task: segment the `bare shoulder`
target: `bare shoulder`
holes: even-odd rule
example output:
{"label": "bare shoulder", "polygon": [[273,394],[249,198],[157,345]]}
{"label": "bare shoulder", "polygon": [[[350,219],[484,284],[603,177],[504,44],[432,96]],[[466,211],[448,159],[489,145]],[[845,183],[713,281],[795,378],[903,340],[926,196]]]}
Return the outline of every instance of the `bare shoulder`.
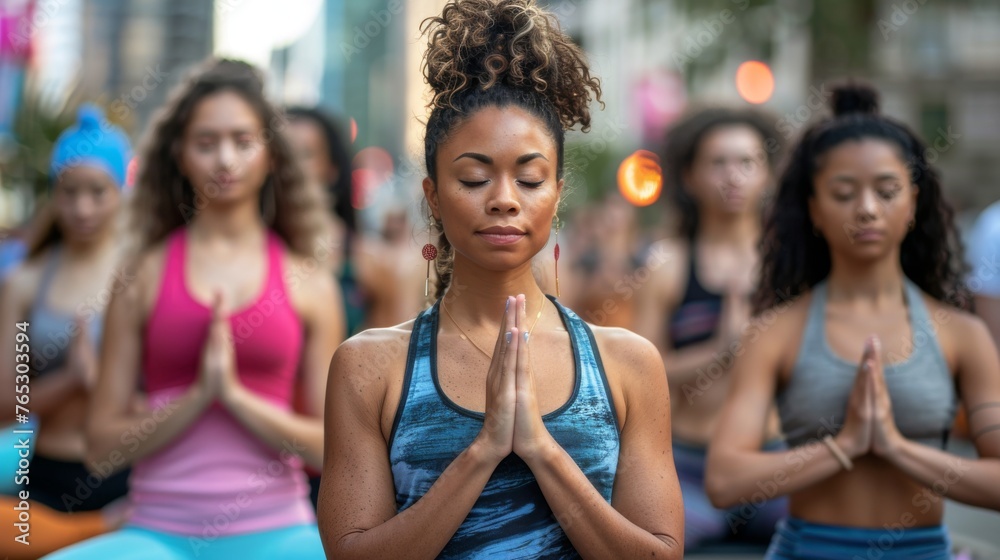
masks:
{"label": "bare shoulder", "polygon": [[308,257],[285,251],[283,258],[283,269],[285,285],[290,299],[297,312],[304,317],[312,317],[317,313],[328,313],[332,304],[336,302],[336,286],[333,273],[327,261],[312,257]]}
{"label": "bare shoulder", "polygon": [[134,308],[142,311],[142,315],[146,316],[153,307],[159,294],[164,274],[166,254],[166,241],[162,241],[136,254],[124,257],[121,266],[122,273],[115,276],[115,284],[112,289],[113,293],[118,294],[126,300],[129,306],[137,306]]}
{"label": "bare shoulder", "polygon": [[984,351],[994,345],[991,334],[987,325],[983,319],[974,314],[935,299],[927,294],[922,294],[925,302],[930,323],[938,337],[940,345],[950,364],[957,365],[969,353],[974,353]]}
{"label": "bare shoulder", "polygon": [[644,392],[650,392],[661,395],[667,400],[669,392],[663,362],[659,352],[653,343],[641,336],[624,328],[595,326],[588,324],[593,332],[594,336],[616,408],[619,412],[620,428],[627,423],[629,403],[638,401],[637,396]]}
{"label": "bare shoulder", "polygon": [[414,320],[391,327],[368,329],[353,336],[342,343],[335,352],[330,367],[330,377],[353,388],[367,394],[374,390],[373,383],[384,389],[391,378],[397,373],[402,374],[401,364],[405,363]]}
{"label": "bare shoulder", "polygon": [[922,292],[929,319],[936,329],[950,335],[960,336],[972,334],[979,329],[986,330],[986,324],[981,318],[974,314],[936,299],[929,295]]}
{"label": "bare shoulder", "polygon": [[812,291],[810,290],[781,302],[753,316],[743,332],[737,355],[749,354],[751,358],[765,359],[777,364],[782,377],[789,375],[799,352],[812,298]]}
{"label": "bare shoulder", "polygon": [[652,286],[661,299],[672,301],[680,297],[680,291],[685,280],[689,257],[689,246],[685,240],[678,238],[667,238],[652,243],[647,250],[644,265],[653,280]]}
{"label": "bare shoulder", "polygon": [[812,299],[812,291],[810,290],[779,303],[754,315],[749,323],[751,328],[756,327],[762,331],[761,337],[782,339],[793,333],[802,329],[804,323],[807,319]]}
{"label": "bare shoulder", "polygon": [[662,239],[652,243],[647,250],[644,263],[651,271],[660,276],[681,279],[687,267],[690,251],[688,241],[675,237]]}
{"label": "bare shoulder", "polygon": [[597,326],[587,323],[592,331],[603,361],[607,365],[613,365],[630,373],[634,370],[639,375],[647,374],[652,370],[658,374],[663,372],[663,364],[659,352],[653,343],[641,336],[625,328]]}
{"label": "bare shoulder", "polygon": [[42,277],[47,259],[48,251],[30,260],[23,262],[14,269],[3,282],[5,295],[10,298],[18,305],[29,305],[35,296]]}

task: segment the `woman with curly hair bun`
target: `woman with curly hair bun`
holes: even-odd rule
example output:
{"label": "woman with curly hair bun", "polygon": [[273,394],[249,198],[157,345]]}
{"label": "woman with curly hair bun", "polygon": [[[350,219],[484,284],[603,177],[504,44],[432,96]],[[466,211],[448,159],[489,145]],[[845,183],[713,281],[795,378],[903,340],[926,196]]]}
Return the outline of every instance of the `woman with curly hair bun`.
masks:
{"label": "woman with curly hair bun", "polygon": [[[180,85],[154,123],[142,153],[133,213],[138,231],[139,252],[111,293],[96,391],[88,422],[88,464],[108,469],[133,464],[128,490],[134,510],[124,528],[55,553],[58,559],[182,559],[324,558],[302,462],[320,469],[323,444],[322,395],[329,358],[342,338],[343,318],[332,278],[315,248],[318,206],[312,202],[283,132],[284,123],[265,97],[261,73],[243,62],[212,59]],[[142,387],[149,403],[134,409],[127,405]]]}
{"label": "woman with curly hair bun", "polygon": [[328,555],[338,558],[681,558],[683,545],[683,511],[670,448],[670,418],[666,376],[654,345],[623,329],[592,327],[540,290],[531,272],[531,258],[546,245],[563,191],[564,131],[577,124],[590,126],[589,102],[601,92],[579,48],[530,0],[459,0],[448,3],[440,16],[424,21],[430,42],[423,71],[434,92],[426,133],[424,194],[437,238],[438,301],[414,320],[392,328],[365,331],[344,343],[333,356],[327,393],[325,461],[319,508],[321,532]]}
{"label": "woman with curly hair bun", "polygon": [[[775,496],[789,495],[789,516],[780,522],[767,555],[771,559],[818,558],[949,559],[950,541],[942,520],[945,498],[1000,511],[1000,359],[983,322],[964,310],[969,296],[962,283],[961,251],[936,170],[925,159],[925,144],[904,125],[879,114],[877,93],[867,86],[847,84],[833,89],[833,116],[809,128],[793,152],[765,227],[762,245],[762,277],[754,299],[757,318],[744,335],[732,375],[732,388],[709,452],[705,490],[719,508],[742,504],[741,515],[752,518],[755,505]],[[958,403],[965,405],[979,459],[958,458],[944,450]],[[776,403],[789,451],[761,453],[768,413]]]}

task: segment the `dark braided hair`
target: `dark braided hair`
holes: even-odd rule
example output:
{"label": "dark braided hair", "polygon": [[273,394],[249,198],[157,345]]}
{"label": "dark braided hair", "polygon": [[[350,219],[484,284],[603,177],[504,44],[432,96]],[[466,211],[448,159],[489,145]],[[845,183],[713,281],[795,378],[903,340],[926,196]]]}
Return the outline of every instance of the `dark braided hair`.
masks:
{"label": "dark braided hair", "polygon": [[762,261],[761,280],[753,302],[754,313],[758,313],[803,293],[828,276],[831,269],[830,247],[823,237],[814,235],[807,202],[815,193],[813,180],[821,166],[822,156],[842,143],[867,139],[883,140],[897,147],[910,172],[911,181],[918,189],[914,227],[903,240],[900,251],[902,269],[908,278],[932,297],[960,308],[970,308],[971,297],[963,281],[964,271],[961,243],[953,222],[953,211],[943,197],[938,171],[927,161],[925,144],[905,125],[878,113],[878,93],[868,85],[847,82],[834,88],[832,98],[833,117],[822,120],[808,128],[794,150],[779,183],[777,197],[766,220],[761,245]]}
{"label": "dark braided hair", "polygon": [[[483,108],[517,106],[538,118],[555,141],[557,149],[557,177],[562,179],[564,159],[564,132],[579,123],[585,132],[590,126],[589,104],[593,95],[600,102],[600,82],[591,76],[583,52],[560,29],[555,17],[539,8],[533,0],[451,0],[440,15],[424,20],[420,28],[429,37],[423,72],[434,93],[425,134],[425,162],[429,178],[436,182],[436,158],[438,147],[458,125]],[[450,282],[453,269],[453,252],[440,221],[434,220],[439,239],[436,265],[438,280],[436,298],[442,297]]]}

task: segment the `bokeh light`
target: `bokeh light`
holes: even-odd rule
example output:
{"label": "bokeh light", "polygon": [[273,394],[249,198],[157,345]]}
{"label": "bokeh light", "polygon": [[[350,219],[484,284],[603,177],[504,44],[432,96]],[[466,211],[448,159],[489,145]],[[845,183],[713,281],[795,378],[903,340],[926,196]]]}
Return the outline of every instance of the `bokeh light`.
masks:
{"label": "bokeh light", "polygon": [[627,201],[636,206],[648,206],[659,198],[662,188],[662,173],[658,157],[650,151],[644,150],[639,150],[624,159],[618,170],[618,184],[620,193]]}
{"label": "bokeh light", "polygon": [[772,71],[765,63],[757,61],[746,61],[739,66],[736,73],[736,86],[740,96],[749,103],[760,104],[768,101],[773,93],[775,84]]}
{"label": "bokeh light", "polygon": [[350,118],[350,142],[353,144],[356,140],[358,133],[358,126],[356,121],[354,118]]}

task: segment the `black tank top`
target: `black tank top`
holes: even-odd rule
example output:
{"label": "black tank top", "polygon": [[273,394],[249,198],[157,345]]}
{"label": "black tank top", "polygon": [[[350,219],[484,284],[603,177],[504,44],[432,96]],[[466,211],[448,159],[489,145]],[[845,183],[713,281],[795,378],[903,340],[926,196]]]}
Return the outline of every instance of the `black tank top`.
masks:
{"label": "black tank top", "polygon": [[700,282],[697,276],[697,249],[692,243],[689,253],[689,270],[686,288],[680,304],[668,321],[667,327],[674,349],[679,349],[711,339],[716,333],[720,320],[723,297],[719,294],[707,290]]}

